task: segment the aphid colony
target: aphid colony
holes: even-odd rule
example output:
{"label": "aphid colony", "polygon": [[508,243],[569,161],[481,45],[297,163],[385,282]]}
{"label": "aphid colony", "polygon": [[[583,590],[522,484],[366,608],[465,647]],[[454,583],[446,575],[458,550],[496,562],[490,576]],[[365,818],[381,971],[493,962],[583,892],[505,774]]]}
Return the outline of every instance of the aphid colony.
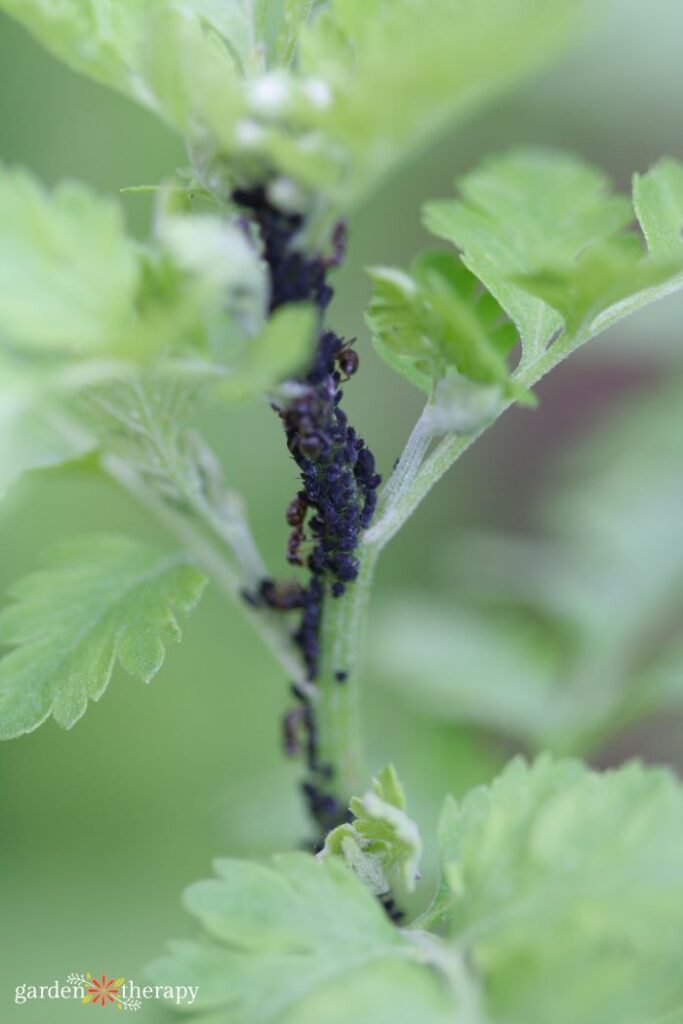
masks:
{"label": "aphid colony", "polygon": [[[321,332],[313,362],[286,399],[280,399],[275,407],[284,427],[288,449],[300,472],[301,488],[286,510],[286,520],[291,529],[287,545],[287,562],[309,569],[307,585],[262,580],[257,593],[246,598],[282,612],[299,611],[299,620],[293,638],[301,652],[309,681],[314,682],[319,672],[321,619],[325,598],[339,598],[358,575],[358,564],[355,553],[362,532],[370,523],[376,507],[380,476],[376,473],[374,456],[349,422],[340,404],[343,395],[341,384],[357,372],[360,361],[351,341],[345,341],[329,329]],[[333,233],[331,258],[307,256],[292,244],[303,223],[301,215],[280,212],[269,203],[264,188],[234,192],[234,201],[250,213],[257,224],[271,281],[271,311],[287,303],[307,300],[315,303],[322,317],[334,294],[327,281],[327,272],[344,258],[345,232],[342,224]],[[347,816],[330,792],[331,766],[320,763],[313,705],[307,694],[295,684],[291,689],[298,705],[284,717],[283,729],[285,751],[292,755],[304,748],[310,775],[302,786],[310,811],[324,833]],[[347,673],[341,669],[334,674],[338,684],[346,683]]]}

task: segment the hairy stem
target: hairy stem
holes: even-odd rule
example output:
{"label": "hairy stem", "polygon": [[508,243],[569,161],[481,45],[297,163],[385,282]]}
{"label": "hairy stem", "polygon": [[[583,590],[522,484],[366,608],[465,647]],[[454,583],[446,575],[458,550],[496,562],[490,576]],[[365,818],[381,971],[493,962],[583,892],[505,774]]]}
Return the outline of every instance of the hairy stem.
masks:
{"label": "hairy stem", "polygon": [[299,655],[281,618],[270,612],[255,611],[247,605],[242,596],[244,581],[239,569],[234,563],[232,555],[207,538],[203,527],[207,525],[215,530],[216,523],[209,521],[204,522],[175,509],[162,500],[124,460],[114,454],[105,454],[101,461],[106,472],[117,484],[157,518],[182,543],[184,548],[214,581],[223,593],[237,604],[279,662],[299,685],[306,686],[304,669]]}
{"label": "hairy stem", "polygon": [[362,666],[360,662],[375,563],[371,556],[363,559],[358,577],[341,597],[327,602],[322,622],[320,671],[317,681],[316,710],[318,744],[321,763],[333,764],[335,771],[332,783],[332,790],[342,806],[346,806],[350,797],[359,791],[365,780],[360,708],[360,681]]}

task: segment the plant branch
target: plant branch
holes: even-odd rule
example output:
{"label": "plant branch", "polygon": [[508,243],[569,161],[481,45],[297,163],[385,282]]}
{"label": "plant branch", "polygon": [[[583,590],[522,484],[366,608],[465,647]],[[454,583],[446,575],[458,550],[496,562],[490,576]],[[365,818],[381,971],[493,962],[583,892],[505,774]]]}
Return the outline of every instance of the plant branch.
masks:
{"label": "plant branch", "polygon": [[[221,592],[236,603],[282,666],[300,686],[306,687],[305,674],[301,660],[281,617],[269,611],[252,609],[243,599],[244,580],[239,568],[225,552],[208,538],[194,519],[164,502],[124,460],[114,454],[104,454],[100,460],[104,470],[118,485],[149,511],[173,534],[179,539],[183,546],[219,587]],[[203,518],[203,523],[215,531],[217,525],[213,517]],[[193,510],[201,515],[201,504]]]}

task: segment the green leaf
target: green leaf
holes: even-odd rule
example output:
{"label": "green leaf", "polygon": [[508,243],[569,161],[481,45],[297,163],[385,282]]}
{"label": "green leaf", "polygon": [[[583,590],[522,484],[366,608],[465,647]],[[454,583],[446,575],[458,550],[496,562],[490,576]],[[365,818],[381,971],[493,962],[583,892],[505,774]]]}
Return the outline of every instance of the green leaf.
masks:
{"label": "green leaf", "polygon": [[544,302],[523,291],[516,279],[548,267],[568,264],[594,244],[612,237],[633,218],[628,200],[609,195],[607,177],[573,156],[548,150],[524,148],[489,160],[457,182],[461,199],[430,202],[424,208],[424,222],[431,232],[454,243],[461,250],[463,261],[497,299],[517,326],[528,358],[542,352],[563,323],[561,317]]}
{"label": "green leaf", "polygon": [[[460,182],[461,200],[432,202],[425,206],[425,223],[434,233],[453,242],[461,251],[464,262],[497,298],[520,330],[524,353],[518,376],[520,380],[535,378],[541,355],[555,341],[563,357],[625,316],[683,286],[683,246],[651,246],[647,254],[638,238],[625,229],[634,218],[630,202],[609,194],[605,177],[571,156],[557,152],[533,149],[515,151],[488,162]],[[660,181],[676,177],[670,164],[667,170],[654,171],[648,190],[659,189],[658,213],[653,213],[653,201],[634,198],[649,232],[662,238],[662,217],[669,216],[668,234],[680,232],[680,212],[675,203],[662,206]]]}
{"label": "green leaf", "polygon": [[407,816],[405,792],[393,766],[389,764],[373,782],[372,787],[362,798],[353,798],[349,806],[355,818],[353,822],[340,825],[330,832],[318,857],[323,860],[331,856],[341,857],[367,888],[376,895],[388,894],[398,885],[400,891],[412,892],[419,877],[418,869],[422,850],[422,843],[417,825]]}
{"label": "green leaf", "polygon": [[284,0],[283,15],[277,42],[277,62],[285,66],[291,65],[295,58],[298,41],[301,31],[308,21],[314,8],[321,5],[321,0]]}
{"label": "green leaf", "polygon": [[[203,24],[228,44],[235,59],[248,68],[256,45],[252,0],[231,0],[230,4],[217,0],[64,0],[0,0],[0,8],[20,22],[48,49],[75,70],[116,89],[157,110],[159,106],[146,81],[145,43],[154,26],[160,28],[163,18],[182,20],[193,27],[187,32],[187,52],[174,51],[177,73],[199,52],[192,48],[197,36],[192,33]],[[198,89],[203,90],[205,83],[205,68],[199,63],[195,67]],[[180,79],[185,88],[192,88],[185,74]],[[162,102],[161,112],[169,113]]]}
{"label": "green leaf", "polygon": [[[643,305],[660,297],[659,288],[663,285],[668,293],[670,282],[680,276],[683,269],[683,256],[678,260],[658,260],[645,258],[639,239],[625,235],[589,249],[572,264],[562,268],[542,270],[535,274],[521,276],[515,279],[526,291],[542,299],[562,316],[567,334],[575,338],[585,334],[590,337]],[[599,317],[606,312],[609,316],[609,323],[600,322]],[[628,304],[625,310],[619,308],[624,300]],[[679,288],[683,283],[683,278],[674,285]]]}
{"label": "green leaf", "polygon": [[161,554],[125,537],[103,536],[60,546],[54,550],[49,568],[25,577],[11,588],[12,603],[0,613],[0,644],[15,648],[0,661],[0,738],[11,738],[36,729],[51,713],[59,725],[69,728],[84,714],[88,701],[102,697],[117,661],[132,675],[148,683],[164,661],[165,642],[179,639],[178,613],[188,613],[198,603],[205,579],[183,556]]}
{"label": "green leaf", "polygon": [[490,786],[474,790],[459,804],[447,802],[439,828],[444,879],[432,913],[447,917],[450,937],[474,959],[496,1020],[524,1020],[530,1024],[593,1024],[597,1020],[616,1024],[673,1017],[683,1001],[683,979],[674,966],[683,952],[683,789],[670,773],[636,764],[599,775],[577,763],[542,757],[531,766],[515,760]]}
{"label": "green leaf", "polygon": [[[161,215],[157,228],[158,242],[183,277],[175,285],[179,301],[188,304],[190,317],[194,306],[196,318],[202,323],[216,358],[228,357],[230,352],[220,352],[221,341],[230,340],[220,336],[236,332],[240,335],[255,335],[265,324],[268,302],[268,282],[264,264],[254,245],[248,240],[242,228],[235,223],[216,216],[171,214]],[[169,300],[164,297],[161,302],[166,306]]]}
{"label": "green leaf", "polygon": [[261,332],[255,337],[247,341],[240,359],[233,366],[228,377],[216,388],[216,394],[220,397],[232,400],[240,400],[273,391],[282,382],[296,375],[306,364],[313,354],[317,313],[309,304],[289,304],[272,314]]}
{"label": "green leaf", "polygon": [[582,5],[556,0],[516,0],[515,4],[504,0],[432,0],[427,18],[418,0],[333,0],[301,34],[299,51],[302,71],[331,86],[332,102],[312,120],[343,158],[337,191],[343,206],[360,198],[402,159],[424,144],[455,117],[466,114],[548,59],[581,19]]}
{"label": "green leaf", "polygon": [[[205,185],[223,200],[235,181],[272,181],[282,188],[281,175],[293,179],[284,184],[292,195],[301,185],[298,202],[329,221],[330,205],[338,209],[357,201],[400,161],[429,140],[454,117],[471,111],[547,60],[576,27],[583,5],[569,0],[433,0],[429,18],[421,17],[420,0],[337,0],[325,4],[308,0],[287,0],[273,8],[259,0],[0,0],[0,7],[22,22],[43,44],[77,70],[122,91],[156,111],[186,136],[197,171]],[[279,19],[281,31],[274,47],[269,42]]]}
{"label": "green leaf", "polygon": [[135,323],[134,305],[139,276],[139,267],[135,244],[126,237],[120,210],[111,202],[96,196],[83,186],[63,183],[50,196],[26,173],[0,168],[0,331],[12,341],[39,350],[67,353],[98,353],[116,348]]}
{"label": "green leaf", "polygon": [[482,290],[476,278],[455,255],[441,250],[429,250],[420,254],[413,263],[410,274],[388,268],[377,268],[371,272],[374,288],[366,319],[373,334],[373,343],[378,353],[390,366],[432,396],[438,383],[452,373],[480,385],[495,386],[498,396],[524,393],[511,383],[505,358],[516,342],[517,333],[493,297]]}
{"label": "green leaf", "polygon": [[186,891],[185,904],[209,935],[196,942],[174,943],[168,956],[154,963],[149,971],[156,984],[200,984],[194,1008],[198,1024],[220,1021],[224,1024],[338,1024],[341,1006],[346,1017],[388,1024],[445,1024],[461,1020],[445,985],[429,967],[419,964],[420,948],[391,923],[377,901],[342,863],[333,858],[320,863],[309,855],[293,853],[273,858],[271,867],[226,859],[215,864],[218,879],[198,883]]}
{"label": "green leaf", "polygon": [[144,100],[144,91],[134,74],[134,58],[139,39],[140,20],[155,4],[157,0],[0,0],[0,8],[22,23],[45,47],[75,70],[87,75],[102,83]]}
{"label": "green leaf", "polygon": [[647,242],[651,255],[679,256],[683,245],[683,239],[681,233],[683,226],[683,165],[678,161],[664,157],[646,175],[634,175],[633,191],[636,213]]}
{"label": "green leaf", "polygon": [[[174,5],[160,4],[141,27],[140,73],[157,109],[173,127],[190,138],[195,145],[209,133],[223,140],[239,116],[245,108],[235,58],[216,31],[216,24],[223,25],[223,19],[216,17],[211,22],[192,14],[199,4]],[[213,2],[202,5],[219,13],[219,6],[228,14],[233,10],[241,23],[235,26],[241,39],[239,53],[246,44],[247,28],[241,19],[244,11],[239,4],[220,4]]]}

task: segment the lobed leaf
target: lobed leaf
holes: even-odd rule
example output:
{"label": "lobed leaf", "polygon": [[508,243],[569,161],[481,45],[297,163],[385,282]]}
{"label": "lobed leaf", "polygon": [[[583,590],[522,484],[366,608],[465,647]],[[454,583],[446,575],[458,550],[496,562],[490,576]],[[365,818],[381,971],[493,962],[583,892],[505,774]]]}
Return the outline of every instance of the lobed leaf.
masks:
{"label": "lobed leaf", "polygon": [[[635,217],[627,199],[609,194],[606,178],[573,156],[546,150],[520,149],[488,162],[459,182],[460,199],[427,203],[424,213],[425,225],[438,236],[448,239],[461,250],[463,261],[496,297],[518,327],[524,351],[520,375],[535,364],[560,333],[565,354],[644,305],[683,286],[683,249],[655,244],[646,252],[637,238],[626,230]],[[644,179],[635,200],[643,224],[660,239],[664,230],[679,237],[683,212],[674,201],[662,206],[662,181],[676,178],[675,164],[670,162]],[[662,225],[663,215],[671,218],[666,229]]]}
{"label": "lobed leaf", "polygon": [[173,943],[169,954],[152,965],[149,971],[157,985],[200,984],[193,1020],[201,1024],[219,1020],[224,1024],[337,1024],[343,999],[344,1013],[388,1024],[442,1024],[460,1019],[446,986],[429,967],[419,964],[419,949],[390,922],[378,902],[343,864],[333,858],[320,863],[309,855],[293,853],[274,857],[270,866],[227,860],[216,862],[217,879],[196,884],[185,892],[185,904],[209,934],[196,942]]}
{"label": "lobed leaf", "polygon": [[26,173],[0,168],[0,332],[14,341],[41,351],[94,354],[115,349],[135,323],[135,299],[139,281],[139,265],[134,243],[126,237],[120,210],[112,203],[95,195],[82,185],[62,184],[51,196]]}
{"label": "lobed leaf", "polygon": [[592,1024],[596,1019],[612,1024],[676,1016],[683,999],[683,981],[673,967],[683,951],[683,789],[668,772],[635,764],[598,775],[578,763],[542,757],[530,766],[517,759],[491,785],[474,790],[459,805],[452,801],[446,803],[439,828],[444,877],[434,910],[447,918],[451,939],[471,954],[487,994],[487,1003],[496,1019],[523,1019],[531,1024]]}
{"label": "lobed leaf", "polygon": [[0,611],[0,645],[15,648],[0,661],[0,738],[12,738],[35,729],[52,715],[59,724],[69,729],[84,713],[89,699],[98,700],[106,689],[117,661],[132,675],[148,683],[159,670],[165,657],[165,642],[180,639],[178,614],[191,612],[199,599],[206,580],[183,556],[161,554],[125,537],[102,536],[62,545],[53,551],[51,567],[21,579],[9,592],[14,602]]}

